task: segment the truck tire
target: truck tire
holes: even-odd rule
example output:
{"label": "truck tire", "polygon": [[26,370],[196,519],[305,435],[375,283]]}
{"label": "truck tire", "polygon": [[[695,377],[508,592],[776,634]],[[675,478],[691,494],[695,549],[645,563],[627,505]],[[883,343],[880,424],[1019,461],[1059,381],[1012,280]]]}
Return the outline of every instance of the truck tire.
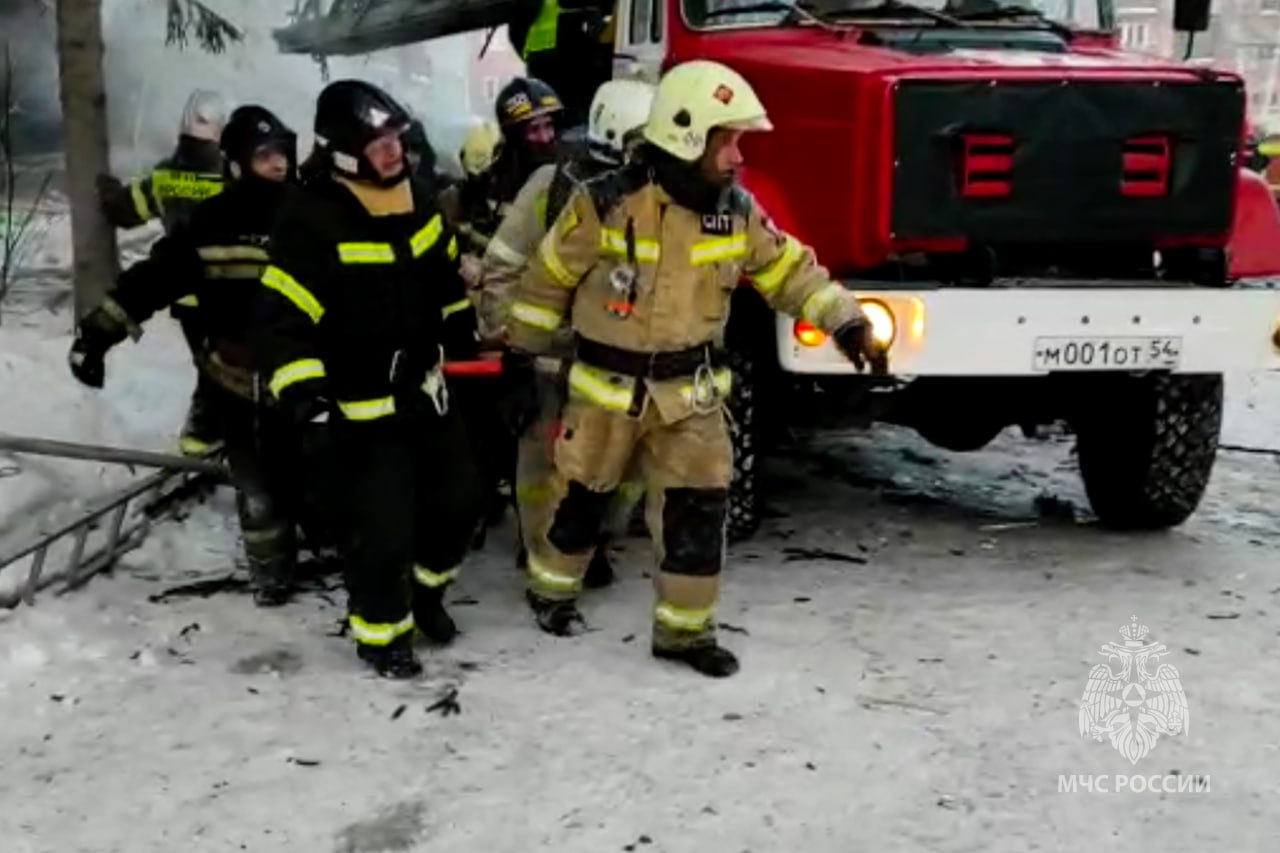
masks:
{"label": "truck tire", "polygon": [[1120,530],[1155,530],[1179,525],[1195,511],[1205,491],[1215,459],[1222,418],[1223,382],[1221,375],[1156,375],[1143,377],[1122,377],[1110,393],[1094,396],[1090,414],[1077,420],[1079,465],[1085,489],[1095,514],[1104,526]]}
{"label": "truck tire", "polygon": [[760,521],[756,466],[756,428],[753,372],[751,359],[743,354],[731,350],[729,361],[734,376],[728,405],[731,437],[733,450],[733,468],[727,517],[727,537],[730,542],[740,542],[749,539],[758,529]]}

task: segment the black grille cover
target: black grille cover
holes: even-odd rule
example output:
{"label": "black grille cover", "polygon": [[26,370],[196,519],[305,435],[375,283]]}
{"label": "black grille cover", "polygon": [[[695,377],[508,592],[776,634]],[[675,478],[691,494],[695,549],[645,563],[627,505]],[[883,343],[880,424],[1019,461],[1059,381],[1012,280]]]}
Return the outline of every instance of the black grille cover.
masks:
{"label": "black grille cover", "polygon": [[[902,80],[897,86],[895,104],[895,157],[891,225],[895,239],[964,238],[989,243],[1127,241],[1149,241],[1172,237],[1224,237],[1230,229],[1235,188],[1235,162],[1244,115],[1244,92],[1237,79],[1155,84],[1149,81],[1019,82]],[[1007,195],[965,196],[962,186],[966,141],[984,137],[1012,138],[1012,158]],[[1168,140],[1167,190],[1159,196],[1125,196],[1125,147],[1152,136]]]}

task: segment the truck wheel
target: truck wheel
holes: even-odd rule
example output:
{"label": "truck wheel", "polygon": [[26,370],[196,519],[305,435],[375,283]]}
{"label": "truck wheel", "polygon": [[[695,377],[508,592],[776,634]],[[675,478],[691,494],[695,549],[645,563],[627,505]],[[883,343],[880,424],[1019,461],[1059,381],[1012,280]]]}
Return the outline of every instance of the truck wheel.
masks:
{"label": "truck wheel", "polygon": [[1222,419],[1223,383],[1221,375],[1123,377],[1110,394],[1095,396],[1090,414],[1077,423],[1079,463],[1085,489],[1095,513],[1104,526],[1120,530],[1162,529],[1180,524],[1192,514],[1203,496],[1214,463]]}
{"label": "truck wheel", "polygon": [[727,527],[727,537],[730,542],[739,542],[750,538],[757,531],[760,521],[755,464],[756,460],[756,428],[752,362],[743,354],[731,351],[729,362],[733,372],[732,389],[728,403],[733,454],[733,474],[730,488]]}

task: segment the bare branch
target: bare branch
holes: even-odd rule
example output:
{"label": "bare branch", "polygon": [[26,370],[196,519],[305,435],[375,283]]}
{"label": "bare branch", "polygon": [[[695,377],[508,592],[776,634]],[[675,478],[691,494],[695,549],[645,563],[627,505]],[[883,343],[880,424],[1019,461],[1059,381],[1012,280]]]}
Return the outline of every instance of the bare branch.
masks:
{"label": "bare branch", "polygon": [[193,33],[200,48],[208,52],[217,54],[225,51],[229,43],[242,41],[244,32],[233,23],[198,0],[167,0],[166,46],[176,44],[184,50],[189,38]]}
{"label": "bare branch", "polygon": [[18,220],[14,216],[17,200],[17,173],[14,141],[15,83],[14,67],[9,44],[6,40],[0,60],[0,155],[0,165],[3,169],[3,209],[0,213],[0,249],[3,253],[0,263],[0,304],[7,295],[16,269],[18,252],[54,177],[53,171],[47,172],[29,207]]}
{"label": "bare branch", "polygon": [[3,78],[0,82],[0,107],[4,111],[0,116],[0,157],[3,161],[4,198],[3,221],[0,225],[3,229],[0,240],[3,257],[0,261],[0,302],[8,294],[17,240],[13,223],[13,212],[16,196],[16,168],[14,157],[12,125],[13,99],[13,66],[9,43],[6,39],[3,49],[3,62],[0,68]]}

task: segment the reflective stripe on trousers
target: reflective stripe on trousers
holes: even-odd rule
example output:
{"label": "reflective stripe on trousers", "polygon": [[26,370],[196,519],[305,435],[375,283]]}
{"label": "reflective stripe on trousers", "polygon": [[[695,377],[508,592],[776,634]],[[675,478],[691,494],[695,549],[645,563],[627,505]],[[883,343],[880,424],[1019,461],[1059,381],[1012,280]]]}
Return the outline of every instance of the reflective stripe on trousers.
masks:
{"label": "reflective stripe on trousers", "polygon": [[453,582],[457,576],[457,569],[453,569],[443,572],[434,572],[422,566],[414,564],[413,572],[415,581],[421,586],[431,589],[441,588]]}
{"label": "reflective stripe on trousers", "polygon": [[401,636],[414,630],[415,624],[411,614],[396,623],[371,623],[354,614],[349,617],[349,623],[353,637],[359,643],[375,646],[384,646],[388,645]]}
{"label": "reflective stripe on trousers", "polygon": [[655,608],[654,615],[655,621],[663,627],[675,631],[695,633],[707,630],[714,614],[714,608],[690,609],[680,608],[666,602],[659,602]]}

